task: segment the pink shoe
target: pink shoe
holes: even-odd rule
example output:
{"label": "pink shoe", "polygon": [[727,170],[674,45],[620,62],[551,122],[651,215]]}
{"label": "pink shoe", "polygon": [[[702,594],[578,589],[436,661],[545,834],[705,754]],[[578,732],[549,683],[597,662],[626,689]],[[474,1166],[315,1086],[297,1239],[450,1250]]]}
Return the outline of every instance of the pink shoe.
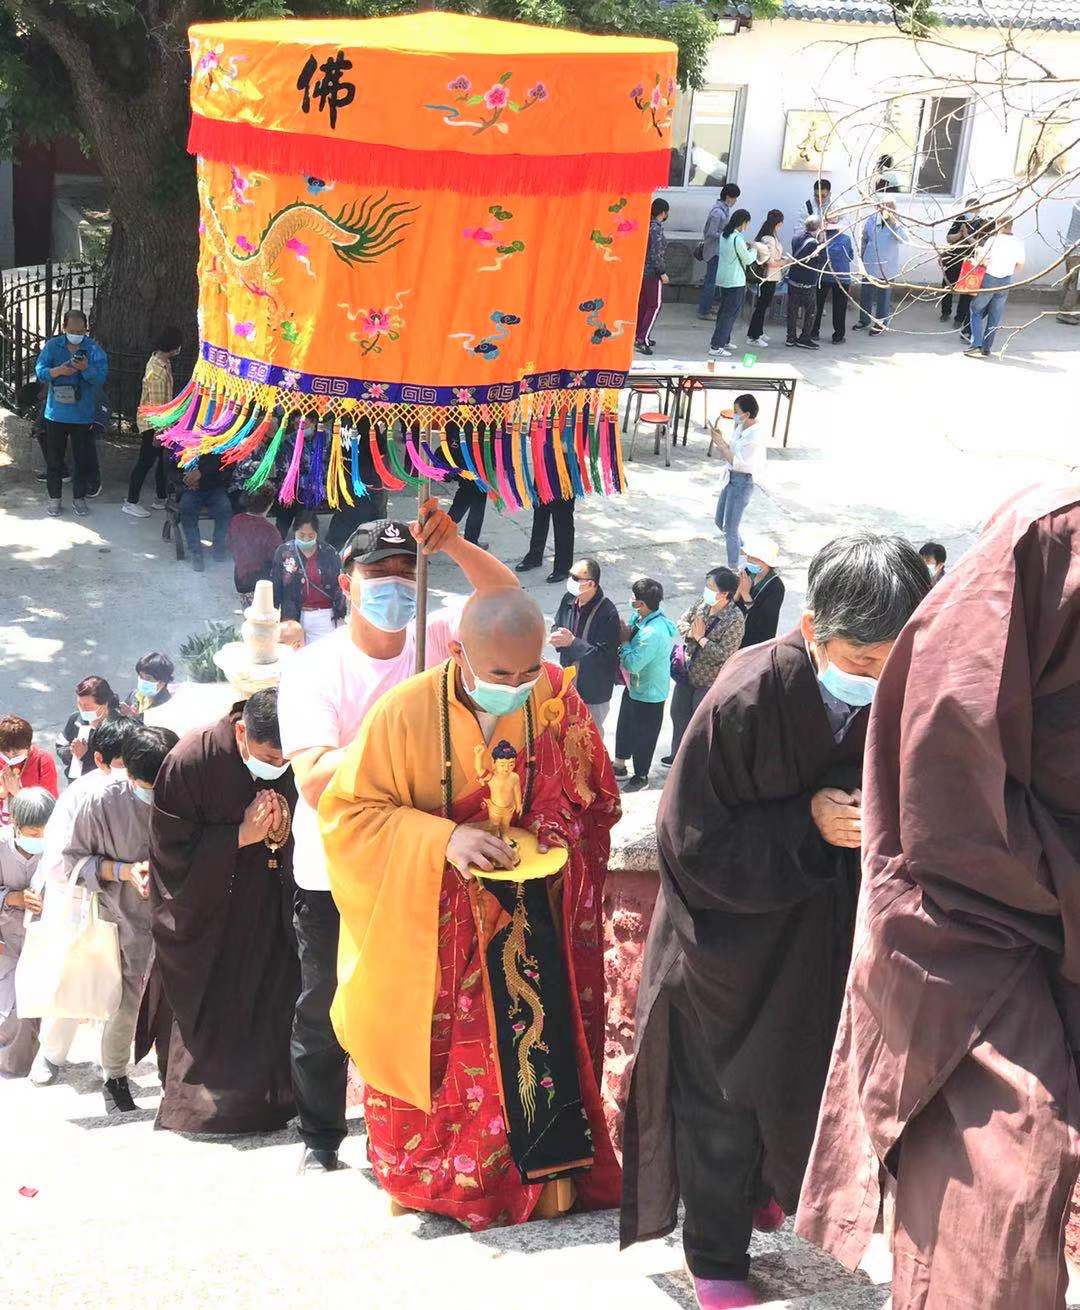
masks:
{"label": "pink shoe", "polygon": [[753,1214],[753,1228],[758,1231],[765,1232],[773,1232],[779,1230],[786,1219],[786,1215],[775,1198],[771,1198],[767,1205],[757,1208]]}
{"label": "pink shoe", "polygon": [[693,1281],[699,1310],[737,1310],[741,1307],[755,1306],[760,1304],[759,1299],[747,1282],[734,1280],[705,1279],[694,1276]]}

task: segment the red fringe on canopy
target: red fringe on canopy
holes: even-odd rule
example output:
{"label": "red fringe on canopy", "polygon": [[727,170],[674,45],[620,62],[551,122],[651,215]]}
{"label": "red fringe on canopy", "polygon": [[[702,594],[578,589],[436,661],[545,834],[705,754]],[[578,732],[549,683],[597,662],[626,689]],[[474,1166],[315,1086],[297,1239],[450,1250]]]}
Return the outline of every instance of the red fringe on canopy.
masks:
{"label": "red fringe on canopy", "polygon": [[261,129],[242,122],[212,120],[193,113],[188,140],[188,152],[209,159],[289,175],[313,176],[346,183],[416,190],[452,190],[457,193],[479,194],[566,195],[585,191],[648,192],[667,184],[670,154],[668,149],[631,153],[601,153],[574,155],[521,155],[475,156],[455,150],[416,150]]}

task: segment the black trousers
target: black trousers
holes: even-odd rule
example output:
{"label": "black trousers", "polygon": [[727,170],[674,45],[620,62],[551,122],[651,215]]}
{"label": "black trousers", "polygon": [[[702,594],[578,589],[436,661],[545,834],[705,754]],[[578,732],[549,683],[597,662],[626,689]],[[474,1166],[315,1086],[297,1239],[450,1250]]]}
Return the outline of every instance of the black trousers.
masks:
{"label": "black trousers", "polygon": [[553,524],[554,534],[554,572],[568,572],[574,561],[575,524],[574,519],[575,502],[573,498],[537,506],[534,510],[529,547],[526,559],[538,566],[543,558],[547,542],[549,523]]}
{"label": "black trousers", "polygon": [[633,700],[625,689],[621,700],[616,732],[616,758],[620,760],[632,759],[634,777],[648,777],[663,720],[664,702],[645,702]]}
{"label": "black trousers", "polygon": [[692,1274],[705,1279],[746,1279],[750,1264],[748,1249],[752,1232],[754,1210],[769,1199],[760,1177],[763,1146],[755,1114],[726,1101],[705,1032],[694,1016],[672,1007],[670,1014],[670,1076],[679,1190],[685,1207],[683,1239],[686,1262]]}
{"label": "black trousers", "polygon": [[474,544],[478,543],[483,526],[488,496],[470,479],[461,478],[449,510],[449,515],[454,522],[460,524],[464,519],[465,525],[463,534],[466,541]]}
{"label": "black trousers", "polygon": [[777,282],[767,281],[760,284],[758,288],[748,334],[748,339],[752,341],[760,337],[764,330],[766,316],[778,286]]}
{"label": "black trousers", "polygon": [[140,434],[141,440],[141,448],[130,477],[127,498],[130,504],[138,503],[146,476],[153,466],[155,473],[155,487],[156,499],[164,501],[167,493],[167,457],[165,449],[156,443],[154,430],[149,430]]}
{"label": "black trousers", "polygon": [[673,730],[671,756],[675,756],[694,711],[704,697],[708,689],[695,687],[687,683],[674,683],[670,706],[670,713]]}
{"label": "black trousers", "polygon": [[89,424],[72,424],[46,420],[45,452],[46,456],[47,488],[50,499],[57,500],[61,497],[64,462],[69,438],[71,443],[73,463],[73,476],[72,495],[75,500],[81,500],[100,480],[100,476],[94,435]]}
{"label": "black trousers", "polygon": [[816,312],[813,332],[815,336],[820,333],[825,306],[831,296],[832,306],[832,338],[834,342],[841,342],[846,334],[846,324],[849,301],[849,287],[836,283],[819,287],[817,293]]}
{"label": "black trousers", "polygon": [[[940,313],[943,320],[948,319],[952,310],[953,290],[960,274],[961,266],[945,268],[942,285],[945,290],[940,306]],[[954,321],[958,326],[965,327],[970,323],[970,313],[973,297],[969,295],[958,295],[956,297],[956,312]]]}
{"label": "black trousers", "polygon": [[293,1087],[299,1115],[299,1131],[304,1144],[311,1149],[336,1151],[346,1135],[345,1105],[347,1072],[347,1056],[338,1043],[329,1015],[337,984],[337,956],[340,916],[330,892],[297,889],[294,905],[294,924],[299,956],[301,984],[295,1012],[290,1046]]}
{"label": "black trousers", "polygon": [[797,340],[810,341],[816,309],[816,287],[793,286],[789,283],[788,287],[786,321],[786,333],[787,341],[793,343]]}

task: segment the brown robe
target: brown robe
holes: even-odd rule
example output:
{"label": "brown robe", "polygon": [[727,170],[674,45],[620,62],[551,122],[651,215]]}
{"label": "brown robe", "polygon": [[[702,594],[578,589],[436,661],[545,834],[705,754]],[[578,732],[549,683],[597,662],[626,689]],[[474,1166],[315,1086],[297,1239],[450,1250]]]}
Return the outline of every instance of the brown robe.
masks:
{"label": "brown robe", "polygon": [[721,671],[687,730],[660,804],[658,831],[662,885],[649,936],[637,1014],[637,1049],[624,1130],[623,1246],[672,1231],[679,1197],[669,1081],[669,1008],[692,1008],[718,1056],[726,1099],[755,1113],[764,1145],[761,1180],[785,1208],[794,1209],[813,1133],[847,971],[857,895],[858,852],[828,845],[810,815],[810,799],[822,786],[858,787],[868,713],[857,711],[840,743],[835,742],[815,673],[799,632],[739,652]]}
{"label": "brown robe", "polygon": [[854,957],[821,1118],[797,1222],[797,1230],[854,1269],[878,1220],[883,1183],[895,1192],[893,1310],[1053,1310],[1066,1304],[1062,1228],[1080,1161],[1080,1104],[1074,1055],[1080,1044],[1080,487],[1027,492],[998,512],[971,553],[937,585],[899,638],[883,673],[872,711],[865,776],[863,885]]}
{"label": "brown robe", "polygon": [[276,855],[278,868],[269,867],[271,853],[264,843],[237,847],[238,828],[258,789],[275,789],[293,810],[297,796],[291,770],[275,782],[255,781],[237,749],[234,732],[238,708],[211,728],[186,735],[168,756],[157,778],[151,820],[151,900],[158,975],[172,1018],[167,1067],[156,1126],[181,1131],[228,1134],[269,1131],[283,1127],[295,1113],[291,1081],[289,1043],[300,975],[292,926],[292,839]]}

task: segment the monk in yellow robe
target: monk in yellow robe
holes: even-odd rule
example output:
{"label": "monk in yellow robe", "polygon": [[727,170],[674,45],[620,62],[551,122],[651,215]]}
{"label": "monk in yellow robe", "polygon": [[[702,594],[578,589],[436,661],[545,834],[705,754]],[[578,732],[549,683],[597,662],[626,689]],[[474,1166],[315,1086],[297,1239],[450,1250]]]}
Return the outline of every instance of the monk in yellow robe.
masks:
{"label": "monk in yellow robe", "polygon": [[[599,1098],[604,1032],[602,900],[611,828],[620,812],[612,768],[592,718],[560,668],[541,661],[545,623],[535,600],[516,588],[475,594],[465,606],[451,660],[394,688],[372,709],[318,807],[333,891],[342,917],[334,1027],[364,1079],[369,1156],[379,1182],[401,1207],[450,1215],[472,1229],[520,1222],[568,1207],[603,1208],[618,1204],[620,1181]],[[478,746],[515,754],[523,804],[515,825],[535,834],[541,850],[565,846],[569,858],[559,873],[526,881],[502,881],[469,872],[514,868],[518,857],[486,820],[487,787],[477,777]]]}

